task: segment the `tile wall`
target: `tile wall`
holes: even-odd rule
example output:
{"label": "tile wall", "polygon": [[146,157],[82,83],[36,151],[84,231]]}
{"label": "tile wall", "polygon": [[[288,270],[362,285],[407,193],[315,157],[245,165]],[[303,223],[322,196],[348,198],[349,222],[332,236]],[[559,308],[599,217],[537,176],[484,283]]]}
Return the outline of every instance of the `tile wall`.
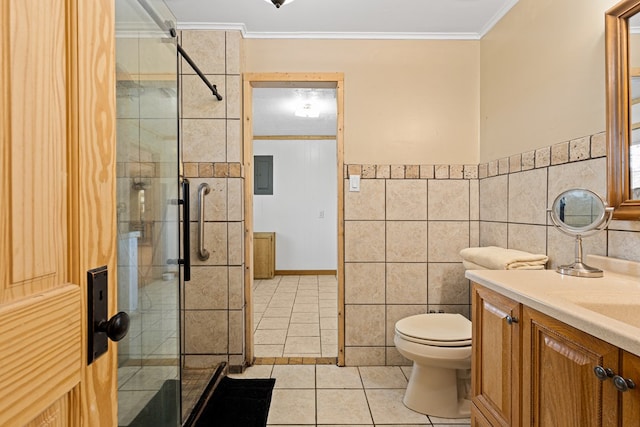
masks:
{"label": "tile wall", "polygon": [[[180,107],[183,173],[191,185],[191,205],[192,279],[185,284],[183,313],[185,361],[186,368],[209,368],[224,360],[232,366],[242,366],[244,358],[244,278],[243,231],[244,227],[242,162],[241,87],[241,60],[242,38],[239,31],[191,31],[183,30],[181,34],[181,45],[223,97],[219,102],[184,59],[180,66],[181,100]],[[210,185],[210,192],[205,198],[204,246],[210,253],[209,259],[201,262],[197,255],[197,191],[202,182]]]}
{"label": "tile wall", "polygon": [[[558,193],[573,187],[584,187],[606,196],[606,149],[604,133],[582,137],[478,165],[345,165],[345,176],[361,175],[361,192],[350,192],[345,179],[345,359],[350,366],[408,364],[393,345],[394,323],[402,317],[431,310],[470,314],[469,283],[464,277],[459,251],[467,246],[496,245],[550,255],[549,268],[573,261],[574,241],[549,225],[546,209]],[[184,173],[192,182],[192,199],[200,182],[208,182],[212,189],[207,202],[205,240],[212,254],[208,262],[195,261],[193,279],[187,286],[185,300],[187,363],[195,367],[210,365],[224,359],[239,367],[243,359],[243,226],[241,149],[241,36],[239,32],[182,30],[182,45],[224,96],[223,102],[215,101],[211,94],[186,63],[182,64],[181,78],[183,93],[181,106]],[[640,223],[614,221],[607,231],[584,239],[585,253],[606,255],[640,261]]]}
{"label": "tile wall", "polygon": [[478,244],[479,226],[479,186],[477,165],[347,165],[345,176],[362,175],[360,192],[350,192],[347,179],[345,185],[345,361],[350,366],[372,365],[396,365],[408,363],[396,350],[393,342],[395,322],[404,317],[430,310],[462,313],[469,317],[469,288],[458,254],[461,249]]}
{"label": "tile wall", "polygon": [[[403,317],[431,310],[470,314],[469,281],[465,279],[458,251],[464,247],[493,245],[549,255],[548,269],[574,261],[575,239],[561,233],[551,224],[546,211],[558,194],[570,188],[587,188],[606,198],[606,138],[603,132],[478,165],[346,165],[345,175],[362,175],[361,192],[350,192],[345,179],[345,353],[347,366],[409,364],[396,350],[393,341],[395,322]],[[640,260],[640,223],[614,220],[607,231],[585,238],[583,244],[585,253]]]}

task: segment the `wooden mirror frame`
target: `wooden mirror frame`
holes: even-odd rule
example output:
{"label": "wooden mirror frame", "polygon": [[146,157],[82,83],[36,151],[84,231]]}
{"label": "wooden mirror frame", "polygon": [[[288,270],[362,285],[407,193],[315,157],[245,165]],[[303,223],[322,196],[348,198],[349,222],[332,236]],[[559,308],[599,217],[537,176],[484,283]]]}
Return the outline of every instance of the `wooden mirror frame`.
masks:
{"label": "wooden mirror frame", "polygon": [[609,206],[616,208],[612,218],[622,220],[640,220],[640,200],[634,200],[630,198],[631,192],[629,174],[630,163],[629,158],[630,131],[629,116],[629,59],[628,48],[629,44],[628,19],[640,11],[640,0],[622,0],[605,13],[605,42],[607,99],[606,104],[607,164],[607,197]]}

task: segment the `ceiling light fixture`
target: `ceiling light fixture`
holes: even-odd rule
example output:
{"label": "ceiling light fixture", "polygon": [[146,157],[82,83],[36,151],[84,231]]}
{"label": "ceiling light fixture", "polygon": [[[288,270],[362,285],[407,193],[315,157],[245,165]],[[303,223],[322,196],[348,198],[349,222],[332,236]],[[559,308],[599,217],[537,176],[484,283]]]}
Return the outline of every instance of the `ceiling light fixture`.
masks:
{"label": "ceiling light fixture", "polygon": [[294,115],[298,117],[315,118],[319,117],[320,113],[319,109],[314,103],[310,102],[303,102],[298,105],[294,113]]}
{"label": "ceiling light fixture", "polygon": [[276,8],[280,8],[283,5],[292,3],[295,0],[264,0],[276,6]]}

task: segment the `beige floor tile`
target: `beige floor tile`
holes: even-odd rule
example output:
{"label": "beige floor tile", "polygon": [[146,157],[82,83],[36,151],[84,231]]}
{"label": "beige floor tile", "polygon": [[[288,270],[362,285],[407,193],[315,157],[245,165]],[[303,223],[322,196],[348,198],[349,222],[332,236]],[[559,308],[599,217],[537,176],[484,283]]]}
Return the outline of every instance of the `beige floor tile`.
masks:
{"label": "beige floor tile", "polygon": [[278,287],[276,292],[281,293],[286,293],[297,292],[298,287],[297,283],[291,282],[281,282],[279,286]]}
{"label": "beige floor tile", "polygon": [[347,424],[370,423],[372,420],[366,398],[363,390],[350,389],[334,390],[326,389],[324,390],[317,390],[317,418],[318,424]]}
{"label": "beige floor tile", "polygon": [[[261,357],[296,357],[337,357],[337,281],[335,276],[278,276],[272,280],[255,280],[254,285],[254,322],[255,344],[262,347],[255,353]],[[282,345],[281,332],[268,333],[264,331],[289,329],[288,337],[296,338],[313,337],[323,337],[322,342],[314,341],[312,346],[306,345],[297,340],[285,341],[285,347],[268,347]],[[273,354],[266,353],[270,348],[274,350]]]}
{"label": "beige floor tile", "polygon": [[337,307],[338,305],[336,300],[332,299],[320,299],[319,302],[319,307],[322,308],[330,308],[335,309],[336,313],[337,311]]}
{"label": "beige floor tile", "polygon": [[338,351],[337,344],[321,344],[321,353],[322,357],[337,357],[338,353]]}
{"label": "beige floor tile", "polygon": [[265,310],[263,314],[263,317],[268,318],[280,317],[284,317],[289,318],[291,315],[292,310],[292,306],[288,308],[278,308],[270,307]]}
{"label": "beige floor tile", "polygon": [[321,317],[320,322],[320,326],[322,330],[326,329],[331,330],[337,330],[338,320],[337,322],[337,317]]}
{"label": "beige floor tile", "polygon": [[412,366],[401,366],[401,369],[407,380],[409,379],[412,371]]}
{"label": "beige floor tile", "polygon": [[254,332],[254,342],[256,345],[273,344],[277,344],[284,345],[286,340],[287,333],[287,329],[278,330],[264,329],[260,329]]}
{"label": "beige floor tile", "polygon": [[294,306],[294,302],[293,301],[285,300],[277,300],[273,299],[269,302],[267,310],[273,308],[282,308],[289,309],[289,310]]}
{"label": "beige floor tile", "polygon": [[357,367],[340,367],[333,365],[316,365],[316,385],[318,389],[324,389],[328,388],[341,389],[351,388],[362,389],[363,387],[361,379]]}
{"label": "beige floor tile", "polygon": [[320,337],[287,337],[285,344],[284,353],[285,355],[300,354],[321,354]]}
{"label": "beige floor tile", "polygon": [[430,421],[433,423],[434,427],[449,426],[461,427],[470,425],[470,418],[462,419],[458,419],[442,418],[433,416],[429,416]]}
{"label": "beige floor tile", "polygon": [[420,414],[409,409],[403,404],[402,400],[404,395],[405,389],[366,389],[365,391],[375,424],[410,424],[419,423],[428,424],[429,421],[426,415]]}
{"label": "beige floor tile", "polygon": [[229,374],[228,376],[231,378],[241,379],[264,378],[270,378],[273,369],[273,365],[254,365],[247,368],[243,373],[239,374]]}
{"label": "beige floor tile", "polygon": [[337,330],[322,330],[320,335],[321,337],[321,344],[325,345],[329,344],[333,345],[337,347],[338,341],[338,335]]}
{"label": "beige floor tile", "polygon": [[258,329],[287,329],[289,324],[289,318],[263,318],[258,325]]}
{"label": "beige floor tile", "polygon": [[[311,424],[267,424],[267,427],[316,427],[316,426],[315,422]],[[333,426],[324,426],[327,427],[335,427]],[[357,427],[355,426],[348,426],[351,427]]]}
{"label": "beige floor tile", "polygon": [[287,333],[287,337],[320,337],[320,332],[319,323],[301,323],[299,324],[290,324]]}
{"label": "beige floor tile", "polygon": [[302,312],[307,313],[316,313],[320,310],[318,304],[300,304],[296,303],[293,307],[293,312],[296,313]]}
{"label": "beige floor tile", "polygon": [[279,357],[283,356],[284,345],[278,345],[270,344],[260,345],[256,344],[254,347],[254,355],[257,357]]}
{"label": "beige floor tile", "polygon": [[271,377],[276,379],[275,388],[298,389],[315,389],[315,365],[274,365]]}
{"label": "beige floor tile", "polygon": [[288,425],[295,424],[315,424],[316,420],[316,407],[315,390],[285,389],[274,389],[273,391],[268,418],[268,424],[284,424]]}
{"label": "beige floor tile", "polygon": [[318,298],[320,292],[316,289],[318,288],[312,289],[307,289],[299,288],[297,294],[296,293],[296,298],[303,297],[313,297]]}
{"label": "beige floor tile", "polygon": [[254,294],[252,297],[253,303],[261,308],[262,306],[266,307],[270,301],[272,297],[269,293],[269,295],[265,294]]}
{"label": "beige floor tile", "polygon": [[360,367],[359,370],[365,388],[375,388],[406,389],[407,384],[408,382],[403,373],[400,367],[384,366],[377,366],[375,367]]}
{"label": "beige floor tile", "polygon": [[333,319],[335,318],[337,322],[337,307],[319,307],[319,313],[321,318],[329,318]]}
{"label": "beige floor tile", "polygon": [[319,302],[319,298],[317,297],[305,297],[297,296],[295,300],[296,305],[297,304],[318,304]]}
{"label": "beige floor tile", "polygon": [[291,324],[302,323],[318,323],[319,321],[319,313],[292,313],[290,322]]}

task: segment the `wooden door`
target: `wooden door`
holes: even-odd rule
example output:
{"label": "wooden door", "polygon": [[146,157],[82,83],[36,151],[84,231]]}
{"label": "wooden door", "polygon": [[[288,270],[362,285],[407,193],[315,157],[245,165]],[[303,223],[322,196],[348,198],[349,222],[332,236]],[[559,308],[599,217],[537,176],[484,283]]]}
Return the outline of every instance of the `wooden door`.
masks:
{"label": "wooden door", "polygon": [[592,427],[618,426],[618,392],[609,380],[602,382],[594,375],[594,367],[599,365],[617,372],[618,362],[618,348],[525,306],[523,313],[523,365],[530,368],[523,372],[523,426]]}
{"label": "wooden door", "polygon": [[0,426],[113,426],[117,425],[116,388],[116,352],[111,344],[109,352],[87,367],[87,323],[86,270],[104,265],[109,267],[110,314],[115,310],[115,127],[114,6],[111,0],[3,0],[0,16],[2,37],[0,84],[2,88],[0,135],[0,261]]}
{"label": "wooden door", "polygon": [[[487,418],[492,426],[519,426],[520,353],[519,346],[519,322],[521,307],[519,303],[478,285],[473,283],[472,317],[473,321],[472,390],[473,411],[481,410],[483,417],[476,415],[476,419]],[[507,322],[507,315],[513,319],[511,323]]]}

